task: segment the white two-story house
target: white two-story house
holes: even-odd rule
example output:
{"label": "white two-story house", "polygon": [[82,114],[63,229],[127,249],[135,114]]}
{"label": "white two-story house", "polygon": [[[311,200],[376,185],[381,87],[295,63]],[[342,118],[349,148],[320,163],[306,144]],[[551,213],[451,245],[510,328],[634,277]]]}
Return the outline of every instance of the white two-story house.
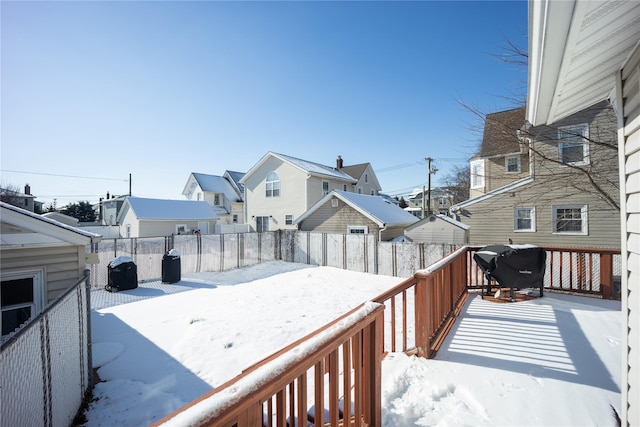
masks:
{"label": "white two-story house", "polygon": [[380,190],[379,184],[371,165],[365,164],[344,167],[339,156],[335,167],[325,165],[273,152],[267,152],[245,175],[239,182],[246,187],[244,203],[246,221],[256,232],[283,229],[296,229],[295,220],[331,191],[336,190],[377,195]]}

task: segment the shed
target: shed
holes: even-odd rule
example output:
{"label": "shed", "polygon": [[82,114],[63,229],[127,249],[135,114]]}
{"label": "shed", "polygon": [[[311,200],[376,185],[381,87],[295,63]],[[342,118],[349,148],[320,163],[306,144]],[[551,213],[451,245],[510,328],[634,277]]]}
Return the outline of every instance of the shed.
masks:
{"label": "shed", "polygon": [[166,236],[173,234],[189,234],[197,231],[203,234],[208,234],[213,230],[218,217],[211,206],[205,201],[176,200],[154,199],[148,198],[128,197],[123,205],[118,217],[118,222],[121,226],[121,233],[125,238]]}
{"label": "shed", "polygon": [[412,241],[418,243],[438,243],[463,244],[468,243],[468,234],[469,226],[447,216],[440,214],[432,215],[411,225],[405,229],[404,234]]}
{"label": "shed", "polygon": [[[12,319],[24,321],[36,315],[48,304],[56,299],[83,277],[87,264],[93,263],[91,254],[87,252],[91,245],[100,241],[101,236],[64,224],[60,222],[5,203],[0,202],[0,268],[2,295],[0,302],[2,309],[2,323]],[[2,327],[3,334],[9,329],[5,323]]]}

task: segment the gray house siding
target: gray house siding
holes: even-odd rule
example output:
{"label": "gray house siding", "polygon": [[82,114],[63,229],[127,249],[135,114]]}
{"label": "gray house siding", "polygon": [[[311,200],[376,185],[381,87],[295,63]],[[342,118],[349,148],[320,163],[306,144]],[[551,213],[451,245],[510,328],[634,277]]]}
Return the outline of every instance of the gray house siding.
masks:
{"label": "gray house siding", "polygon": [[2,250],[0,261],[0,267],[3,273],[44,269],[44,294],[46,298],[45,304],[54,300],[83,276],[85,265],[85,248],[81,246],[54,246],[48,247]]}
{"label": "gray house siding", "polygon": [[507,157],[514,157],[517,155],[513,155],[501,156],[488,159],[485,163],[485,184],[488,192],[499,188],[526,177],[529,176],[530,171],[528,154],[517,154],[520,160],[520,172],[507,172],[506,165],[506,161]]}
{"label": "gray house siding", "polygon": [[[545,187],[534,182],[515,191],[501,194],[473,204],[467,208],[463,208],[460,215],[460,221],[470,226],[469,235],[469,243],[473,245],[506,244],[511,238],[514,243],[525,243],[549,246],[598,247],[620,248],[619,232],[620,228],[620,216],[602,201],[588,195],[576,194],[566,187],[545,192],[545,197],[540,196]],[[574,234],[559,234],[553,232],[553,206],[576,206],[587,205],[588,234],[584,235]],[[535,232],[514,231],[514,207],[535,208]],[[501,206],[500,210],[495,208]]]}
{"label": "gray house siding", "polygon": [[[140,220],[138,229],[140,234],[136,237],[151,237],[168,236],[172,234],[176,234],[176,225],[186,225],[187,230],[199,230],[199,221],[183,221],[177,220],[173,221],[149,220]],[[214,222],[209,222],[209,233],[213,233],[214,229]]]}
{"label": "gray house siding", "polygon": [[359,212],[341,200],[338,201],[338,207],[332,207],[332,201],[338,199],[331,199],[320,207],[307,218],[299,224],[300,231],[311,231],[325,233],[339,233],[346,234],[349,226],[364,226],[368,227],[368,234],[377,234],[379,229],[377,224],[364,216]]}

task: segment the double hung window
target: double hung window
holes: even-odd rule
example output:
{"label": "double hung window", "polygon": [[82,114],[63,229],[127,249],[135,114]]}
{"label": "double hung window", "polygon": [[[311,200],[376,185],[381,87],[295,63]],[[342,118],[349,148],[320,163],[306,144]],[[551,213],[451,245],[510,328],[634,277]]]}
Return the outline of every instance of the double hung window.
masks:
{"label": "double hung window", "polygon": [[1,324],[2,336],[12,333],[23,324],[38,314],[41,310],[43,306],[43,270],[33,270],[21,272],[2,274],[0,293],[1,319]]}
{"label": "double hung window", "polygon": [[514,210],[514,232],[535,232],[535,208],[531,207],[515,207]]}
{"label": "double hung window", "polygon": [[588,124],[581,124],[583,125],[566,126],[558,129],[558,160],[561,165],[565,165],[582,166],[590,163],[589,150],[589,146],[587,141],[588,135]]}

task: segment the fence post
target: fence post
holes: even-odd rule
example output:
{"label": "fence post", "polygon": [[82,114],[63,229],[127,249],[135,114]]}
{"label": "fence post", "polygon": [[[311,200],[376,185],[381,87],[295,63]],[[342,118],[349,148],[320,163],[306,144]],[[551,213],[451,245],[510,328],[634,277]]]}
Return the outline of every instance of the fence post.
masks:
{"label": "fence post", "polygon": [[600,256],[600,287],[603,299],[610,299],[612,295],[613,269],[613,255],[610,253],[601,253]]}

